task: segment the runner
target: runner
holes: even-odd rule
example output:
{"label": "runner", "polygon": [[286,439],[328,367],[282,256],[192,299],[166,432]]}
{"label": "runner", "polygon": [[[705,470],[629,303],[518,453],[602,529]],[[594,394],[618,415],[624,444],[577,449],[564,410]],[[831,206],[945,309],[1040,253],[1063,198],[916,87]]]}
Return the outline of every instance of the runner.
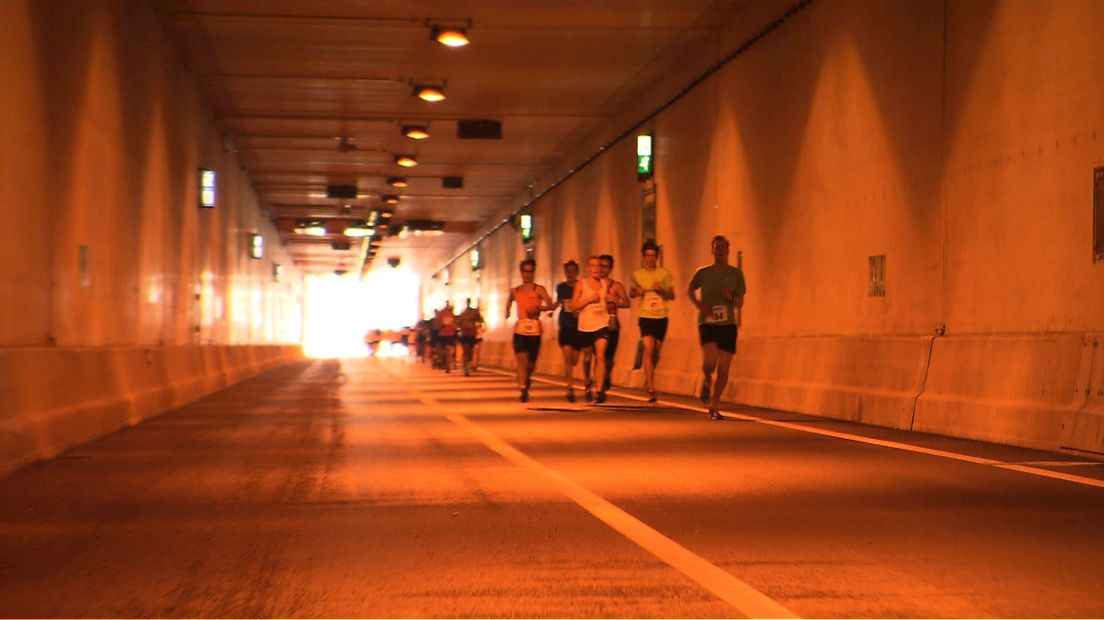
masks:
{"label": "runner", "polygon": [[[575,285],[572,305],[578,317],[578,347],[583,353],[584,370],[591,367],[590,360],[593,359],[594,375],[586,373],[585,396],[588,401],[601,404],[606,398],[605,392],[600,389],[600,383],[605,374],[605,356],[609,335],[608,325],[610,316],[606,306],[609,295],[609,282],[603,275],[601,260],[598,256],[590,256],[587,261],[588,277],[577,281]],[[599,389],[594,391],[594,377],[598,377]]]}
{"label": "runner", "polygon": [[457,335],[458,327],[457,318],[453,311],[452,303],[447,301],[445,307],[438,311],[436,318],[436,326],[439,344],[438,351],[438,367],[444,369],[446,373],[450,373],[455,364]]}
{"label": "runner", "polygon": [[[700,395],[703,402],[709,405],[710,418],[716,420],[722,419],[718,407],[721,396],[727,383],[731,360],[736,351],[738,328],[735,322],[734,308],[742,308],[746,291],[746,284],[741,270],[728,264],[729,243],[725,237],[718,235],[712,239],[711,249],[714,263],[698,269],[689,283],[688,294],[692,302],[699,311],[699,336],[703,357],[702,367],[703,381]],[[694,293],[701,288],[700,300]],[[715,382],[712,375],[715,369],[716,375]]]}
{"label": "runner", "polygon": [[426,350],[432,329],[432,321],[425,319],[420,319],[416,325],[415,332],[416,353],[417,361],[423,362],[427,359]]}
{"label": "runner", "polygon": [[460,314],[458,318],[460,333],[460,340],[462,348],[463,371],[465,376],[470,376],[472,368],[473,354],[479,329],[484,320],[479,310],[473,307],[471,298],[467,298],[466,307]]}
{"label": "runner", "polygon": [[473,355],[471,367],[471,371],[474,372],[478,370],[483,340],[486,328],[486,323],[481,321],[478,325],[476,334],[475,343],[473,349]]}
{"label": "runner", "polygon": [[653,240],[649,239],[642,246],[642,254],[643,268],[637,270],[632,274],[630,292],[631,297],[640,297],[638,320],[644,353],[643,363],[648,402],[656,402],[654,374],[668,326],[668,302],[675,298],[674,282],[670,272],[662,267],[658,266],[659,248]]}
{"label": "runner", "polygon": [[544,287],[533,282],[536,262],[532,259],[524,259],[519,265],[522,280],[522,284],[512,289],[506,307],[505,316],[509,321],[512,306],[516,302],[518,306],[518,319],[515,325],[513,340],[513,346],[517,363],[517,378],[521,402],[528,402],[531,376],[540,349],[542,329],[540,312],[553,310],[556,306]]}
{"label": "runner", "polygon": [[630,301],[623,285],[619,281],[613,280],[609,277],[615,262],[611,254],[604,254],[599,257],[601,261],[603,277],[609,281],[608,295],[606,307],[610,317],[608,325],[609,337],[605,355],[605,373],[602,377],[602,392],[608,391],[611,386],[611,376],[620,335],[620,323],[618,312],[620,308],[626,308],[630,307]]}
{"label": "runner", "polygon": [[566,395],[566,400],[571,403],[576,401],[573,389],[574,369],[578,360],[577,326],[578,321],[571,304],[579,269],[577,262],[571,259],[563,261],[563,269],[565,280],[556,286],[556,304],[560,309],[558,320],[558,343],[563,354],[564,370],[564,376],[567,388]]}

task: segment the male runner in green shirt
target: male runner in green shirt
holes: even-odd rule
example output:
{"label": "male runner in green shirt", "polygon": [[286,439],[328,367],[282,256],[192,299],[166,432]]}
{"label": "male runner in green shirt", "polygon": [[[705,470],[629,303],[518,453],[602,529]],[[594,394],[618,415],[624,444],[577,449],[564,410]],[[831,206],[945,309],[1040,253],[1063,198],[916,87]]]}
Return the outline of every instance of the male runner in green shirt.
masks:
{"label": "male runner in green shirt", "polygon": [[[741,270],[728,264],[729,242],[724,236],[718,235],[712,239],[711,249],[714,263],[698,269],[690,280],[688,291],[691,302],[699,309],[699,338],[703,351],[701,400],[709,406],[710,419],[722,420],[718,407],[727,382],[731,360],[736,351],[738,328],[735,317],[735,309],[743,306],[746,284]],[[700,298],[694,293],[700,289]],[[715,381],[713,375],[714,369],[716,373]]]}

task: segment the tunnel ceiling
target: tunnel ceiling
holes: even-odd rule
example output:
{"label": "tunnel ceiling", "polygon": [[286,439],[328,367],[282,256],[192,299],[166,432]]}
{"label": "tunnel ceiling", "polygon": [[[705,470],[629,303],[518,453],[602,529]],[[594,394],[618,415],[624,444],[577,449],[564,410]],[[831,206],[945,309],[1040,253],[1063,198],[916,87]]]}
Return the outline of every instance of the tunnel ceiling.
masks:
{"label": "tunnel ceiling", "polygon": [[[731,20],[743,0],[403,0],[155,0],[155,4],[210,104],[228,150],[235,151],[295,263],[308,272],[366,269],[394,255],[423,274],[449,260],[492,215],[520,206],[542,174],[554,173],[584,140],[602,130],[661,76],[680,71],[676,61],[689,50],[715,45],[717,28]],[[430,39],[432,25],[466,27],[471,44],[450,49]],[[375,259],[367,249],[370,239],[346,238],[345,228],[373,217],[378,219]],[[444,86],[445,100],[431,104],[413,95],[416,85]],[[401,134],[405,125],[424,125],[430,137],[416,141]],[[394,162],[395,154],[414,154],[419,165],[405,169]],[[355,186],[355,198],[333,198],[335,185]],[[321,223],[326,234],[316,237],[303,231],[307,222]],[[410,232],[428,222],[444,223],[432,234]],[[390,186],[387,179],[402,176],[409,182],[404,188]],[[397,205],[386,204],[386,196],[398,196]]]}

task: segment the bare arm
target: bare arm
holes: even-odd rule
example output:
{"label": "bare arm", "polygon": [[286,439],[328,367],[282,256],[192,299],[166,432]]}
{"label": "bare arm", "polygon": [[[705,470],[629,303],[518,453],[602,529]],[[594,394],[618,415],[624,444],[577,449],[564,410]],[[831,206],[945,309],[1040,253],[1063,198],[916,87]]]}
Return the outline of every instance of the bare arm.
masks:
{"label": "bare arm", "polygon": [[614,282],[611,288],[611,292],[615,298],[616,306],[620,308],[628,308],[630,305],[630,301],[629,297],[626,293],[624,286],[619,282]]}
{"label": "bare arm", "polygon": [[543,286],[538,286],[537,289],[538,297],[542,304],[539,309],[542,311],[550,311],[555,309],[557,305],[555,301],[551,297]]}
{"label": "bare arm", "polygon": [[702,310],[702,306],[701,302],[696,295],[697,288],[692,280],[687,290],[687,294],[692,304],[700,311]]}
{"label": "bare arm", "polygon": [[514,291],[515,290],[511,289],[505,309],[505,317],[508,321],[511,315],[511,309],[514,302]]}
{"label": "bare arm", "polygon": [[598,299],[597,293],[589,297],[585,296],[585,286],[583,280],[578,280],[575,284],[574,293],[572,299],[572,310],[577,313],[582,310],[582,308],[592,303]]}

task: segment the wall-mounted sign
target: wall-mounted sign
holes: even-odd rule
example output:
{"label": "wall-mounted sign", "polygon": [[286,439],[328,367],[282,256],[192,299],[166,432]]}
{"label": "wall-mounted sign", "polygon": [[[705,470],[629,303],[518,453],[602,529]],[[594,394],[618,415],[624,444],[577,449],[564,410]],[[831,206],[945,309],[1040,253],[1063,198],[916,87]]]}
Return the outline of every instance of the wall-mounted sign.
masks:
{"label": "wall-mounted sign", "polygon": [[263,257],[263,238],[260,234],[252,233],[250,235],[250,241],[249,254],[251,258],[259,260]]}
{"label": "wall-mounted sign", "polygon": [[644,180],[652,177],[654,169],[653,150],[653,137],[648,134],[637,135],[637,174],[639,180]]}
{"label": "wall-mounted sign", "polygon": [[522,240],[525,244],[531,242],[533,237],[533,219],[531,214],[524,213],[519,216],[519,226]]}
{"label": "wall-mounted sign", "polygon": [[216,174],[214,170],[200,168],[199,172],[200,190],[200,207],[205,208],[214,208],[216,205]]}
{"label": "wall-mounted sign", "polygon": [[478,271],[482,266],[482,259],[480,250],[477,248],[471,250],[470,255],[470,259],[471,267],[473,271]]}

